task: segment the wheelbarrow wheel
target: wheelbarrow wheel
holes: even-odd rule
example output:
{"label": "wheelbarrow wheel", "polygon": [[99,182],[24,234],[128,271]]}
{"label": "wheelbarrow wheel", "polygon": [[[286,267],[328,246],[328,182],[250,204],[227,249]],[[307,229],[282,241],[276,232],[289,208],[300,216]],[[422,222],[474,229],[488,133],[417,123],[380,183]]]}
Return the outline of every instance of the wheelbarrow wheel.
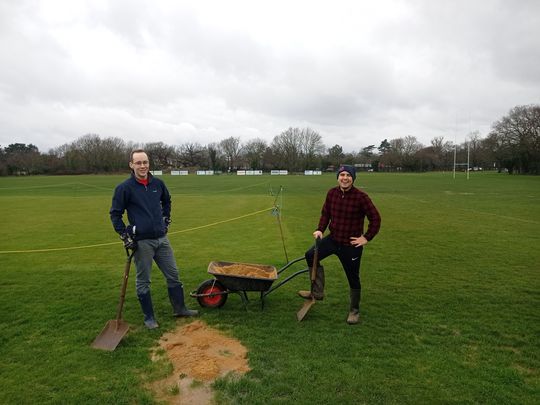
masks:
{"label": "wheelbarrow wheel", "polygon": [[214,279],[209,279],[200,284],[197,290],[197,299],[201,307],[214,308],[219,308],[223,306],[227,300],[228,294],[227,289],[218,281]]}

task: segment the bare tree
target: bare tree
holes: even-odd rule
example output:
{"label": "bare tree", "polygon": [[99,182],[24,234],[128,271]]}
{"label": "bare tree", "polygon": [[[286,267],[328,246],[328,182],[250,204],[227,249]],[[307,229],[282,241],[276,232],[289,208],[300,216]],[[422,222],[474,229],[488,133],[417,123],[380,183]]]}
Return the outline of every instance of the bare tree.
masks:
{"label": "bare tree", "polygon": [[300,162],[302,146],[302,134],[299,128],[293,128],[291,127],[274,138],[272,144],[272,150],[277,160],[278,165],[291,171],[298,171],[300,168],[301,162]]}
{"label": "bare tree", "polygon": [[248,168],[285,168],[291,171],[346,163],[369,162],[382,170],[437,170],[451,167],[455,149],[458,162],[466,162],[467,145],[470,147],[470,160],[472,165],[505,168],[510,172],[540,174],[540,104],[513,107],[506,116],[492,124],[492,130],[485,140],[477,130],[468,135],[468,140],[458,146],[446,141],[442,136],[433,138],[430,146],[424,147],[413,135],[390,140],[384,139],[378,148],[379,156],[374,153],[375,145],[365,146],[359,153],[345,153],[339,144],[329,148],[325,157],[325,147],[319,134],[309,128],[300,129],[291,127],[274,138],[270,146],[260,139],[250,140],[240,146],[240,138],[232,137],[205,146],[192,142],[185,143],[176,149],[161,142],[143,144],[123,141],[113,137],[102,139],[96,134],[87,134],[71,143],[63,145],[49,151],[48,155],[40,154],[33,145],[13,144],[5,148],[0,147],[0,175],[19,173],[93,173],[126,170],[129,153],[132,149],[144,147],[152,160],[152,168],[161,169],[181,165],[192,167],[209,167],[216,171],[225,168],[232,170],[240,166]]}
{"label": "bare tree", "polygon": [[407,136],[403,139],[403,143],[402,164],[406,170],[416,170],[418,167],[418,163],[416,154],[423,148],[423,145],[418,141],[416,137],[412,136]]}
{"label": "bare tree", "polygon": [[416,156],[419,170],[434,170],[449,169],[452,160],[450,154],[453,149],[451,143],[444,141],[444,137],[441,136],[431,139],[431,145],[427,147],[423,147],[416,152]]}
{"label": "bare tree", "polygon": [[248,141],[244,144],[242,148],[247,168],[256,169],[262,169],[264,166],[264,161],[265,153],[268,147],[267,143],[264,140],[256,138]]}
{"label": "bare tree", "polygon": [[502,169],[507,167],[507,162],[512,162],[512,153],[511,149],[505,141],[504,141],[502,136],[494,132],[491,132],[486,139],[483,140],[483,148],[488,154],[491,158],[500,173]]}
{"label": "bare tree", "polygon": [[204,147],[198,143],[194,142],[187,142],[179,146],[177,153],[178,157],[178,161],[182,167],[194,167],[204,165],[205,151]]}
{"label": "bare tree", "polygon": [[233,170],[237,168],[237,162],[241,151],[240,142],[240,137],[230,137],[225,139],[220,142],[220,147],[221,147],[227,161],[227,167],[229,171]]}
{"label": "bare tree", "polygon": [[101,156],[100,170],[107,172],[115,172],[126,168],[127,166],[125,157],[126,153],[126,147],[125,143],[122,139],[115,137],[108,137],[101,141]]}
{"label": "bare tree", "polygon": [[102,151],[101,142],[99,135],[95,134],[88,134],[76,140],[73,144],[74,149],[78,150],[80,154],[81,159],[84,163],[83,171],[89,172],[96,173],[100,171],[100,156]]}
{"label": "bare tree", "polygon": [[403,138],[397,138],[389,141],[389,146],[386,151],[381,157],[382,167],[386,170],[391,171],[398,170],[402,170],[403,162],[402,158],[404,151],[404,142]]}
{"label": "bare tree", "polygon": [[162,142],[154,142],[145,144],[144,148],[148,154],[151,161],[151,168],[158,170],[162,170],[166,168],[170,167],[174,165],[174,159],[175,151],[173,147],[167,145]]}
{"label": "bare tree", "polygon": [[304,169],[314,169],[321,166],[321,155],[325,152],[325,147],[322,141],[321,135],[309,128],[301,129],[301,154],[303,159],[303,163]]}
{"label": "bare tree", "polygon": [[491,135],[499,140],[502,149],[510,153],[511,158],[505,158],[503,163],[510,173],[516,172],[521,173],[529,173],[540,174],[540,105],[517,106],[510,110],[509,114],[493,124]]}
{"label": "bare tree", "polygon": [[211,143],[206,146],[206,154],[208,161],[208,167],[213,170],[217,170],[221,167],[220,163],[221,155],[220,148],[219,144],[213,143]]}
{"label": "bare tree", "polygon": [[298,171],[301,169],[313,168],[321,163],[321,156],[324,152],[325,148],[322,142],[322,137],[316,132],[309,128],[301,129],[291,127],[274,138],[271,146],[272,152],[277,160],[277,165],[292,171]]}
{"label": "bare tree", "polygon": [[481,163],[483,160],[483,148],[482,139],[479,131],[474,131],[469,133],[467,137],[467,144],[469,155],[470,166],[474,167],[478,167],[482,165]]}

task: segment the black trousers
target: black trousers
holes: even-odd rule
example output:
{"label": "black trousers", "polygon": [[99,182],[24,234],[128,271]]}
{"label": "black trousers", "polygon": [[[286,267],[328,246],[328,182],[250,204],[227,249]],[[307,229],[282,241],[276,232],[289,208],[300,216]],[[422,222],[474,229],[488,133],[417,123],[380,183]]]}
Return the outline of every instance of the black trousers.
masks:
{"label": "black trousers", "polygon": [[[318,253],[319,262],[330,255],[335,254],[339,259],[343,267],[351,289],[361,289],[360,272],[361,256],[362,258],[363,247],[357,247],[350,245],[343,245],[336,242],[329,236],[326,236],[319,242]],[[315,246],[312,246],[305,254],[306,261],[310,269],[313,264]]]}

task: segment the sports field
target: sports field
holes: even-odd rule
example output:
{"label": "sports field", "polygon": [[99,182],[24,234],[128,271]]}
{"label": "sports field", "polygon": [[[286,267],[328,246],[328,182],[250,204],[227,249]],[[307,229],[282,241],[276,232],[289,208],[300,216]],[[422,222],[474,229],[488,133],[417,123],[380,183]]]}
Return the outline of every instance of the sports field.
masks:
{"label": "sports field", "polygon": [[[232,294],[222,309],[201,309],[191,297],[187,303],[202,311],[201,320],[240,340],[249,350],[250,372],[240,378],[223,378],[214,384],[218,403],[245,404],[361,404],[478,403],[535,404],[540,396],[540,177],[515,176],[493,173],[473,173],[468,181],[462,172],[454,179],[451,173],[407,174],[359,173],[355,184],[367,191],[383,215],[381,233],[365,248],[362,267],[363,290],[360,325],[347,326],[348,287],[338,259],[326,259],[327,297],[315,305],[301,324],[294,317],[302,302],[295,291],[308,287],[307,275],[295,278],[267,296],[263,311],[254,293],[246,311],[239,296]],[[163,333],[186,321],[172,319],[164,281],[156,268],[153,275],[153,299],[160,330],[145,331],[131,276],[123,316],[133,327],[113,353],[90,349],[90,344],[116,310],[126,254],[107,217],[114,186],[127,176],[62,176],[50,177],[0,178],[0,202],[3,209],[0,245],[0,404],[151,404],[155,400],[144,384],[171,371],[151,362],[149,352]],[[284,244],[289,260],[303,255],[310,245],[326,190],[335,184],[335,176],[168,176],[163,176],[173,196],[171,239],[186,291],[191,291],[210,276],[206,270],[211,260],[268,264],[280,267],[287,262],[277,219],[270,211],[276,201],[281,209]]]}

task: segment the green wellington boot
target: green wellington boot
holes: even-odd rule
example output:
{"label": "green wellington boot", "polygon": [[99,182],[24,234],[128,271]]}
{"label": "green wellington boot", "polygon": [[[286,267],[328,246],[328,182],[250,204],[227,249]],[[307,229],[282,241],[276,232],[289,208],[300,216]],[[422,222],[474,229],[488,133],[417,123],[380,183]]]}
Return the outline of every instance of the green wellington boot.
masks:
{"label": "green wellington boot", "polygon": [[307,299],[311,299],[312,295],[316,300],[323,300],[324,296],[325,277],[324,272],[324,266],[318,266],[316,273],[316,278],[312,286],[312,291],[302,290],[298,291],[298,295],[303,298]]}
{"label": "green wellington boot", "polygon": [[175,318],[176,317],[189,317],[198,316],[198,310],[191,310],[185,307],[184,296],[183,286],[179,285],[168,289],[169,299],[173,308]]}
{"label": "green wellington boot", "polygon": [[347,323],[351,325],[359,323],[359,312],[360,294],[361,290],[359,289],[350,289],[350,309],[347,320]]}

